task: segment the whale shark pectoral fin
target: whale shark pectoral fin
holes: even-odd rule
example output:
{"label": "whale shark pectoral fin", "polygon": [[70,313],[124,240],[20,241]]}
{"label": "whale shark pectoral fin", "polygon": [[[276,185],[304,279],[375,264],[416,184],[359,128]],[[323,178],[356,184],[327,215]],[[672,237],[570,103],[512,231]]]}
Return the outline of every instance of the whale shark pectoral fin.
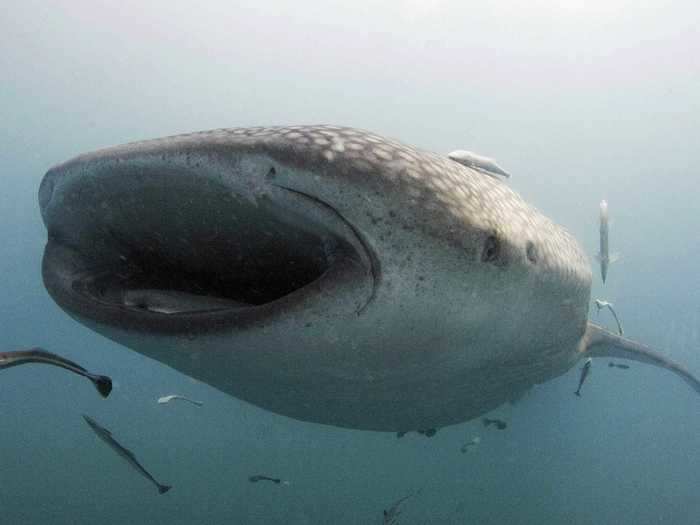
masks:
{"label": "whale shark pectoral fin", "polygon": [[583,352],[590,357],[603,357],[632,360],[667,369],[679,376],[700,395],[700,380],[684,367],[676,363],[649,347],[615,334],[589,322],[585,334],[583,344]]}
{"label": "whale shark pectoral fin", "polygon": [[609,256],[609,261],[611,264],[614,263],[619,262],[621,259],[621,254],[619,253],[614,253]]}

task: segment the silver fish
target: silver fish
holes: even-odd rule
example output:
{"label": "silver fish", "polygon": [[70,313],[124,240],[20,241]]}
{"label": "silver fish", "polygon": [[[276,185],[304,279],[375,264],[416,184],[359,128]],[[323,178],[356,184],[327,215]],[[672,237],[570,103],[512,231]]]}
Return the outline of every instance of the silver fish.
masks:
{"label": "silver fish", "polygon": [[611,312],[617,324],[618,328],[619,335],[625,335],[620,321],[613,307],[613,304],[609,302],[597,299],[596,298],[595,303],[597,308],[598,314],[602,308],[607,308]]}
{"label": "silver fish", "polygon": [[586,379],[590,373],[592,364],[592,359],[588,358],[585,362],[581,370],[580,378],[578,388],[574,393],[580,397],[580,391],[583,384]]}
{"label": "silver fish", "polygon": [[466,453],[470,448],[474,448],[478,446],[481,442],[481,438],[478,436],[474,436],[460,448],[461,453]]}
{"label": "silver fish", "polygon": [[462,150],[457,150],[448,154],[449,158],[467,167],[472,168],[491,176],[500,175],[509,179],[510,175],[491,158],[479,155],[470,151]]}
{"label": "silver fish", "polygon": [[128,449],[124,447],[114,439],[111,432],[102,426],[89,416],[83,415],[82,417],[99,438],[108,445],[131,466],[144,477],[153,483],[157,487],[159,494],[163,494],[173,488],[169,485],[160,484],[138,461],[133,453]]}
{"label": "silver fish", "polygon": [[38,347],[34,347],[26,350],[6,352],[0,352],[0,369],[10,368],[16,366],[33,363],[47,364],[65,369],[84,377],[90,380],[96,388],[102,397],[107,397],[110,393],[112,389],[112,380],[107,376],[90,373],[85,369],[76,363],[67,359]]}
{"label": "silver fish", "polygon": [[160,404],[168,403],[173,400],[180,400],[188,402],[199,407],[203,406],[203,402],[193,400],[181,395],[169,395],[161,397],[156,401]]}
{"label": "silver fish", "polygon": [[230,300],[207,296],[170,290],[136,289],[128,289],[123,292],[122,300],[124,305],[164,314],[173,314],[199,312],[203,313],[245,307],[245,304]]}

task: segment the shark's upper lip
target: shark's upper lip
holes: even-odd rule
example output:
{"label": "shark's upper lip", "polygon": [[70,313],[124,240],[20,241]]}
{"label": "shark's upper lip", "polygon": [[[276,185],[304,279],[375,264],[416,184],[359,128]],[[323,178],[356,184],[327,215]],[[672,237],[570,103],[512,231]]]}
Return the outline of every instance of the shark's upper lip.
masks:
{"label": "shark's upper lip", "polygon": [[[57,167],[47,175],[39,196],[49,236],[42,270],[46,287],[58,303],[74,314],[101,323],[151,332],[189,332],[264,322],[333,289],[349,279],[370,280],[372,293],[355,310],[360,311],[371,301],[379,265],[358,231],[328,203],[290,187],[270,185],[253,200],[236,191],[237,181],[209,175],[204,170],[159,166],[157,162],[133,164],[98,157]],[[305,199],[307,207],[325,208],[311,217],[294,211],[282,201],[288,196]]]}

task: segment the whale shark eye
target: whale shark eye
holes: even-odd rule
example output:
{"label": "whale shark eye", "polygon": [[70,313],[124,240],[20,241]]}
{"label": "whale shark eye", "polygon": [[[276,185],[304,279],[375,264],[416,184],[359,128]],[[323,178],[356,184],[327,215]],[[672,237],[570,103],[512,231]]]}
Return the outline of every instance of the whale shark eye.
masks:
{"label": "whale shark eye", "polygon": [[482,262],[494,262],[498,259],[500,252],[500,244],[498,239],[495,235],[491,235],[486,238],[483,249],[481,258]]}

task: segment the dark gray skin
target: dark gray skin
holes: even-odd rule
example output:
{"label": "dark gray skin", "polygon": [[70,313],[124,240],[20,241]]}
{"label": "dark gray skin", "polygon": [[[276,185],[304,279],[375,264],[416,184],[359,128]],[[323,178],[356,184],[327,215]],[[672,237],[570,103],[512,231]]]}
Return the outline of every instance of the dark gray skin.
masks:
{"label": "dark gray skin", "polygon": [[345,427],[392,432],[443,427],[480,416],[538,384],[565,373],[583,357],[598,356],[644,360],[676,372],[700,393],[700,382],[686,370],[642,346],[587,322],[591,283],[591,266],[575,239],[528,204],[504,183],[444,157],[360,130],[330,126],[287,127],[223,129],[124,145],[80,156],[49,170],[42,182],[38,197],[49,236],[43,263],[44,284],[55,301],[75,319],[111,339],[241,399],[288,417]]}
{"label": "dark gray skin", "polygon": [[112,389],[112,380],[106,376],[91,373],[76,363],[67,359],[38,347],[34,347],[26,350],[6,352],[0,352],[0,370],[26,364],[45,364],[65,369],[90,380],[98,391],[102,397],[108,397]]}

